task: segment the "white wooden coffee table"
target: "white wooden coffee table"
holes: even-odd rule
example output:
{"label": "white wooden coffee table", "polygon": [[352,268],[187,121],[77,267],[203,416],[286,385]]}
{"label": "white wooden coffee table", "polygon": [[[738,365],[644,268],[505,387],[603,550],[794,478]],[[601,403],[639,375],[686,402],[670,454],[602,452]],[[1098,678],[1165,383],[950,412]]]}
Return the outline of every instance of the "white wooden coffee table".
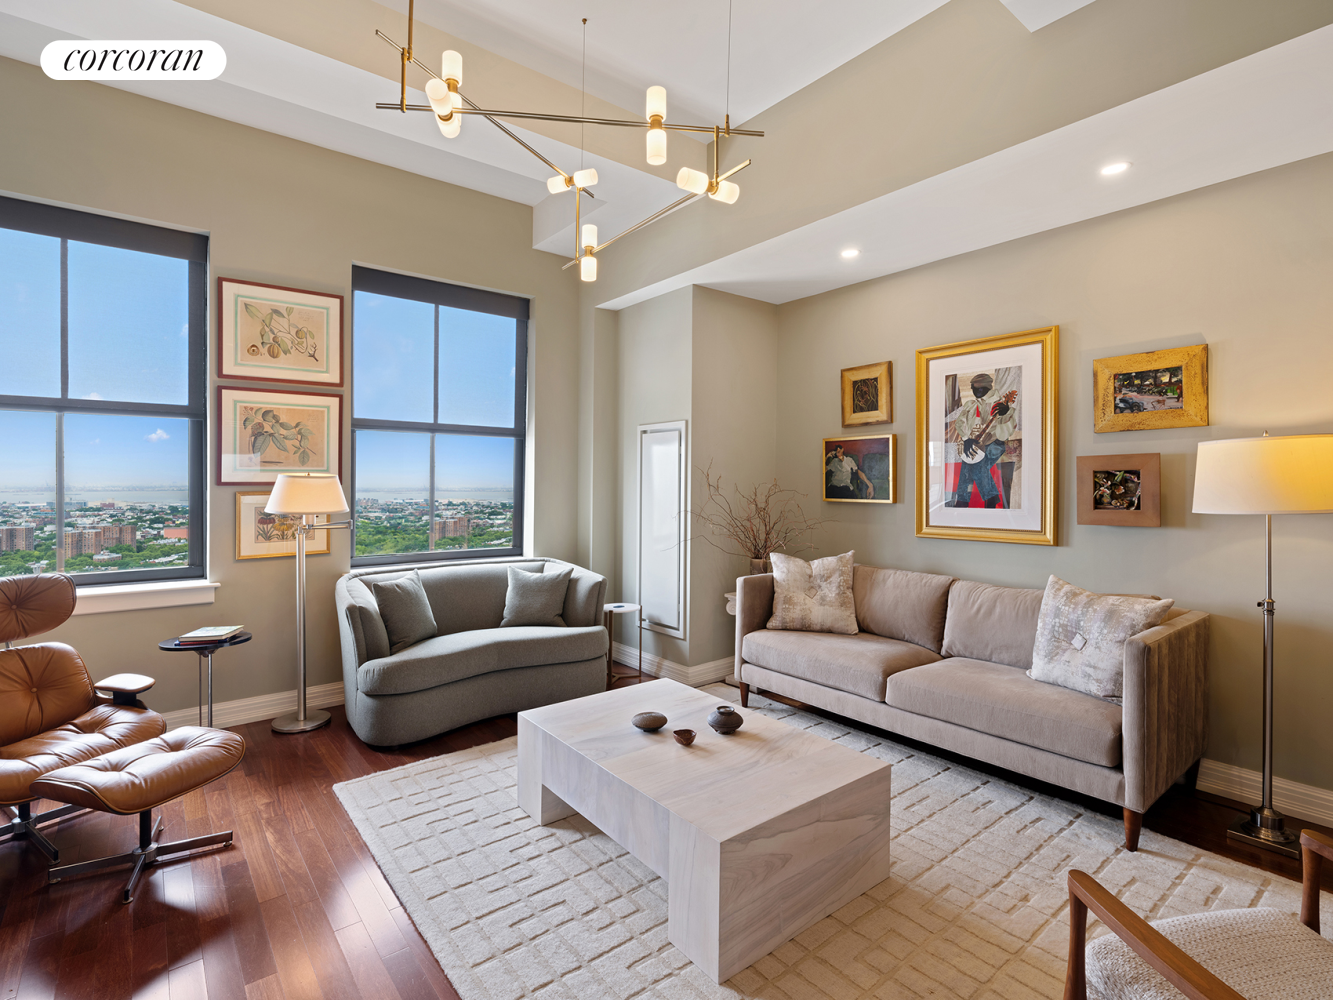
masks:
{"label": "white wooden coffee table", "polygon": [[[719,699],[665,678],[523,712],[518,714],[518,792],[520,805],[543,826],[578,812],[668,882],[668,939],[719,984],[889,876],[890,765],[753,712],[744,712],[744,726],[730,737],[716,734],[705,721]],[[634,713],[660,710],[670,721],[657,733],[642,733],[629,723]],[[674,741],[672,729],[695,729],[696,742],[687,748]]]}

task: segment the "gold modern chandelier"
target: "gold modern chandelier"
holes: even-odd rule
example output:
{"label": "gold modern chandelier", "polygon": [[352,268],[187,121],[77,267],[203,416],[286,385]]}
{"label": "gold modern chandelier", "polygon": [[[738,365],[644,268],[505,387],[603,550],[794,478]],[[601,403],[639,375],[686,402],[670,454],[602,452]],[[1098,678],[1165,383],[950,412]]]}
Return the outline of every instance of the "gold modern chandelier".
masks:
{"label": "gold modern chandelier", "polygon": [[[400,52],[400,99],[394,103],[376,103],[376,109],[432,112],[442,135],[449,140],[459,136],[464,115],[482,116],[556,173],[545,184],[552,195],[574,190],[575,252],[563,269],[578,265],[582,281],[596,281],[598,253],[613,242],[650,224],[704,195],[728,205],[737,202],[741,188],[729,178],[752,163],[749,159],[719,174],[719,147],[721,137],[741,136],[762,137],[764,132],[731,128],[728,111],[723,125],[706,126],[667,122],[667,93],[661,85],[647,88],[643,121],[480,108],[460,91],[463,74],[462,55],[454,50],[444,50],[438,75],[414,56],[414,0],[409,0],[407,45],[401,45],[377,29],[375,34]],[[646,162],[655,167],[667,162],[667,131],[713,134],[712,174],[682,166],[675,180],[686,195],[599,245],[597,225],[581,223],[581,197],[596,197],[589,189],[599,182],[595,168],[566,172],[503,124],[499,118],[646,129]],[[429,103],[425,105],[407,103],[408,65],[414,65],[429,76],[424,89]],[[728,75],[730,58],[730,35],[728,39]]]}

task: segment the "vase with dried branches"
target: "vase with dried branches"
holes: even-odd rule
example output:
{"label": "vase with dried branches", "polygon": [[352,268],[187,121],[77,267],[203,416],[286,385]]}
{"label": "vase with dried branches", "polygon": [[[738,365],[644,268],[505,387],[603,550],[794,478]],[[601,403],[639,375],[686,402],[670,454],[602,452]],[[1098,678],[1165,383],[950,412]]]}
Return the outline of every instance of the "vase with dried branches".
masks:
{"label": "vase with dried branches", "polygon": [[711,464],[704,471],[707,498],[691,511],[697,522],[709,529],[699,536],[721,550],[750,558],[750,574],[767,573],[772,568],[768,556],[773,552],[793,553],[813,547],[812,532],[826,521],[807,517],[798,500],[805,496],[794,490],[781,488],[776,479],[742,490],[738,484],[732,488],[734,499],[724,490],[722,476],[712,477]]}

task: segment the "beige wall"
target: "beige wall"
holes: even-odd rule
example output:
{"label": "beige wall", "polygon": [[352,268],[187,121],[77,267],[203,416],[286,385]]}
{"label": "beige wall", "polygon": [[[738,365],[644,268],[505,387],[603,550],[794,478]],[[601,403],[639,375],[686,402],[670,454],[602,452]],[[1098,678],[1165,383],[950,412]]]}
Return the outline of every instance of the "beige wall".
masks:
{"label": "beige wall", "polygon": [[[99,85],[51,82],[34,66],[0,59],[0,93],[23,96],[0,104],[0,191],[200,230],[210,233],[210,295],[220,275],[350,295],[350,270],[354,261],[533,297],[530,361],[532,505],[528,544],[532,552],[566,558],[576,555],[578,344],[577,289],[552,255],[531,250],[531,210],[519,205]],[[167,712],[196,704],[194,657],[157,652],[156,642],[206,623],[245,623],[256,640],[216,657],[215,700],[219,702],[290,689],[295,685],[294,572],[292,559],[234,561],[234,487],[209,486],[209,577],[222,585],[212,606],[77,617],[48,636],[79,648],[95,679],[125,670],[157,676],[151,706]],[[332,594],[333,582],[349,565],[347,533],[333,533],[333,554],[309,558],[311,685],[341,679]],[[209,308],[211,345],[216,310]],[[210,406],[217,380],[210,375]]]}
{"label": "beige wall", "polygon": [[[899,434],[899,503],[894,507],[839,505],[820,542],[820,555],[855,549],[859,562],[944,573],[998,583],[1040,588],[1051,573],[1096,592],[1153,592],[1212,614],[1210,758],[1251,769],[1260,767],[1261,616],[1254,604],[1263,596],[1263,519],[1191,514],[1196,443],[1217,438],[1333,431],[1333,397],[1326,386],[1333,367],[1333,159],[1329,155],[786,305],[778,310],[778,471],[783,483],[816,494],[822,473],[812,460],[820,438],[840,433],[838,369],[883,360],[893,361],[896,422],[885,429]],[[915,538],[914,532],[914,352],[917,348],[1051,325],[1060,325],[1059,547],[1048,547]],[[1327,712],[1333,700],[1333,643],[1328,566],[1333,562],[1333,514],[1274,518],[1277,625],[1276,772],[1280,777],[1333,789],[1333,731]],[[1099,358],[1195,343],[1209,344],[1210,427],[1094,435],[1092,428],[1092,361]],[[1075,525],[1075,455],[1161,452],[1163,526],[1154,530]]]}

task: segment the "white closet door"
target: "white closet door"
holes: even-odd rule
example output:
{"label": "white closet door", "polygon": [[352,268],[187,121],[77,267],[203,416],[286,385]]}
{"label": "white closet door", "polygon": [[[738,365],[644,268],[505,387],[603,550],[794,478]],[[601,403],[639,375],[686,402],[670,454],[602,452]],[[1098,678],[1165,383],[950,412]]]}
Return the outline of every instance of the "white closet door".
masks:
{"label": "white closet door", "polygon": [[639,426],[639,483],[638,592],[646,627],[685,639],[687,509],[686,421],[673,421]]}

